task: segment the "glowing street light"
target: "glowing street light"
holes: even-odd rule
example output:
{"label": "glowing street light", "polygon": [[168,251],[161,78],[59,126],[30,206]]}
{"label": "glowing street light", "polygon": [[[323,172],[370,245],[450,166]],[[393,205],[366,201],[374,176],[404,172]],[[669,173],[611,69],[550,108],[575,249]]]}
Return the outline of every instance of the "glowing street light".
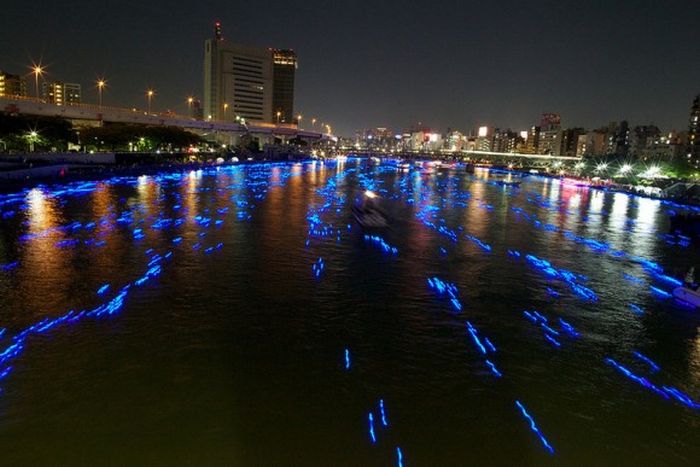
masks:
{"label": "glowing street light", "polygon": [[98,99],[99,107],[101,110],[102,104],[102,100],[103,90],[106,85],[106,80],[103,78],[99,78],[96,82],[96,86],[98,89]]}
{"label": "glowing street light", "polygon": [[152,89],[148,89],[146,93],[148,110],[149,115],[151,112],[151,107],[152,99],[155,94],[155,91]]}
{"label": "glowing street light", "polygon": [[229,105],[228,103],[224,103],[223,106],[223,119],[226,120],[227,112]]}
{"label": "glowing street light", "polygon": [[37,131],[33,130],[27,134],[27,139],[29,143],[30,148],[30,152],[34,152],[34,145],[35,143],[38,139],[38,135]]}
{"label": "glowing street light", "polygon": [[312,128],[314,128],[317,120],[315,117],[311,119],[312,124]]}
{"label": "glowing street light", "polygon": [[298,114],[297,117],[297,126],[300,127],[302,119],[302,115],[300,114]]}
{"label": "glowing street light", "polygon": [[599,173],[601,173],[605,171],[607,169],[608,165],[607,163],[599,163],[596,167],[595,171]]}
{"label": "glowing street light", "polygon": [[277,120],[277,124],[279,124],[280,123],[281,111],[278,110],[276,113]]}
{"label": "glowing street light", "polygon": [[38,99],[39,97],[39,77],[43,75],[45,71],[45,67],[43,67],[40,62],[39,64],[33,64],[31,68],[32,72],[33,75],[34,73],[35,83],[35,95]]}
{"label": "glowing street light", "polygon": [[188,114],[191,115],[192,107],[193,101],[194,103],[194,98],[191,96],[190,95],[187,99],[188,110]]}
{"label": "glowing street light", "polygon": [[628,164],[625,164],[620,167],[619,172],[622,176],[623,175],[631,171],[632,169],[632,165]]}

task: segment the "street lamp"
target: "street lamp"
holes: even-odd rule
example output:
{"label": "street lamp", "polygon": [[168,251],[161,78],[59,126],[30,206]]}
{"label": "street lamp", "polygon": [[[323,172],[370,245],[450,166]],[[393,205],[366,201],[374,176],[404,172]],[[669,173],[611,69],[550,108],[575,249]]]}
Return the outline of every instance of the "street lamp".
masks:
{"label": "street lamp", "polygon": [[37,139],[38,135],[38,134],[35,130],[31,130],[28,134],[27,138],[29,142],[30,148],[30,152],[34,152],[34,144]]}
{"label": "street lamp", "polygon": [[223,106],[223,120],[225,121],[227,116],[227,112],[229,105],[228,103],[224,103]]}
{"label": "street lamp", "polygon": [[150,115],[151,111],[151,105],[152,99],[155,93],[154,90],[150,89],[148,89],[146,93],[147,98],[148,112]]}
{"label": "street lamp", "polygon": [[297,126],[300,127],[302,119],[302,115],[300,114],[298,114],[297,117]]}
{"label": "street lamp", "polygon": [[37,100],[39,97],[39,77],[43,75],[45,71],[45,67],[43,67],[40,63],[38,64],[34,64],[32,67],[32,73],[34,74],[35,82],[35,93]]}
{"label": "street lamp", "polygon": [[315,126],[315,124],[317,120],[316,118],[312,118],[311,123],[312,121],[312,128],[316,127]]}
{"label": "street lamp", "polygon": [[277,120],[277,124],[279,124],[280,123],[281,111],[278,110],[276,113]]}
{"label": "street lamp", "polygon": [[631,171],[632,169],[632,165],[628,164],[625,164],[620,167],[619,172],[622,176],[623,175]]}
{"label": "street lamp", "polygon": [[192,105],[194,101],[194,98],[191,96],[187,97],[188,111],[189,116],[193,115],[192,114]]}
{"label": "street lamp", "polygon": [[96,85],[98,89],[98,97],[99,107],[101,110],[102,104],[102,99],[103,89],[106,85],[106,80],[102,78],[99,78],[96,83]]}

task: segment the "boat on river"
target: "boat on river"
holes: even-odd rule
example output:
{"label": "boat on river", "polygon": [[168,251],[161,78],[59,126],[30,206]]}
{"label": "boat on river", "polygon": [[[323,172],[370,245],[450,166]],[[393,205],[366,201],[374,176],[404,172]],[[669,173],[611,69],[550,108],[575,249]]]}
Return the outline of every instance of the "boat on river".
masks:
{"label": "boat on river", "polygon": [[388,218],[385,212],[378,207],[376,203],[377,195],[369,189],[363,195],[363,200],[361,204],[352,207],[352,212],[355,219],[363,228],[371,228],[375,229],[380,228],[384,228],[388,226]]}

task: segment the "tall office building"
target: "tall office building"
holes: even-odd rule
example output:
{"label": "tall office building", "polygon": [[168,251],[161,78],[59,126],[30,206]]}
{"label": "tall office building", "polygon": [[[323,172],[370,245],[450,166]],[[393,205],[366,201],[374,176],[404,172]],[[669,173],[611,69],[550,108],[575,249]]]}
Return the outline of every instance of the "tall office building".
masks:
{"label": "tall office building", "polygon": [[0,96],[25,97],[27,96],[26,80],[19,75],[16,75],[0,71]]}
{"label": "tall office building", "polygon": [[537,147],[537,152],[540,154],[552,154],[558,151],[558,146],[560,146],[559,137],[559,133],[561,129],[559,114],[553,113],[543,113],[541,117],[539,139]]}
{"label": "tall office building", "polygon": [[216,23],[214,39],[205,40],[204,75],[204,119],[235,121],[237,117],[250,121],[277,122],[277,112],[280,111],[280,122],[284,121],[291,122],[293,118],[293,102],[294,72],[296,68],[296,56],[292,51],[270,49],[231,43],[224,39],[220,23]]}
{"label": "tall office building", "polygon": [[42,98],[46,101],[58,105],[70,105],[79,104],[81,101],[81,88],[80,84],[72,83],[65,83],[57,81],[51,82],[42,82]]}
{"label": "tall office building", "polygon": [[66,105],[71,105],[80,104],[82,100],[82,96],[81,85],[76,83],[64,83],[64,99]]}
{"label": "tall office building", "polygon": [[283,123],[290,123],[294,121],[294,96],[295,74],[297,66],[297,59],[294,50],[279,50],[273,49],[271,51],[273,58],[273,109],[276,120],[279,113],[279,121]]}
{"label": "tall office building", "polygon": [[688,139],[688,150],[687,157],[690,164],[696,166],[700,165],[700,95],[697,95],[694,100],[692,106],[689,120]]}

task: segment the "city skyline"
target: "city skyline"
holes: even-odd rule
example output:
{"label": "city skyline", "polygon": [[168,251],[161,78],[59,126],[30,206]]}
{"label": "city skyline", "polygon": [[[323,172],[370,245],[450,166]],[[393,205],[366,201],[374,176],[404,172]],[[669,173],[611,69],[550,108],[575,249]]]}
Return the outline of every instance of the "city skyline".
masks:
{"label": "city skyline", "polygon": [[[419,122],[433,128],[475,128],[481,125],[527,129],[543,110],[562,114],[562,126],[594,128],[619,119],[682,131],[687,125],[688,103],[700,88],[700,66],[690,58],[699,36],[690,16],[673,14],[695,6],[687,1],[662,6],[627,3],[569,11],[566,6],[550,3],[532,5],[526,10],[500,5],[498,20],[485,27],[478,20],[496,14],[494,6],[447,4],[443,7],[392,8],[381,4],[365,9],[342,4],[322,7],[312,2],[292,7],[282,3],[237,6],[235,15],[220,2],[186,14],[175,6],[170,12],[160,2],[146,6],[130,2],[95,23],[87,19],[100,17],[97,6],[78,1],[70,10],[46,5],[54,13],[34,19],[36,33],[25,37],[19,26],[28,4],[7,10],[9,27],[0,32],[0,68],[11,73],[27,73],[31,59],[47,64],[48,79],[82,83],[84,102],[97,102],[97,93],[93,81],[104,76],[110,81],[104,96],[105,105],[144,106],[144,90],[155,88],[154,109],[187,112],[187,96],[203,97],[201,43],[210,36],[213,21],[221,20],[231,41],[263,47],[290,47],[301,57],[297,74],[295,107],[303,114],[333,123],[335,133],[350,136],[359,128],[382,126],[405,129]],[[654,34],[638,34],[645,27]],[[568,34],[570,29],[587,34]]]}

